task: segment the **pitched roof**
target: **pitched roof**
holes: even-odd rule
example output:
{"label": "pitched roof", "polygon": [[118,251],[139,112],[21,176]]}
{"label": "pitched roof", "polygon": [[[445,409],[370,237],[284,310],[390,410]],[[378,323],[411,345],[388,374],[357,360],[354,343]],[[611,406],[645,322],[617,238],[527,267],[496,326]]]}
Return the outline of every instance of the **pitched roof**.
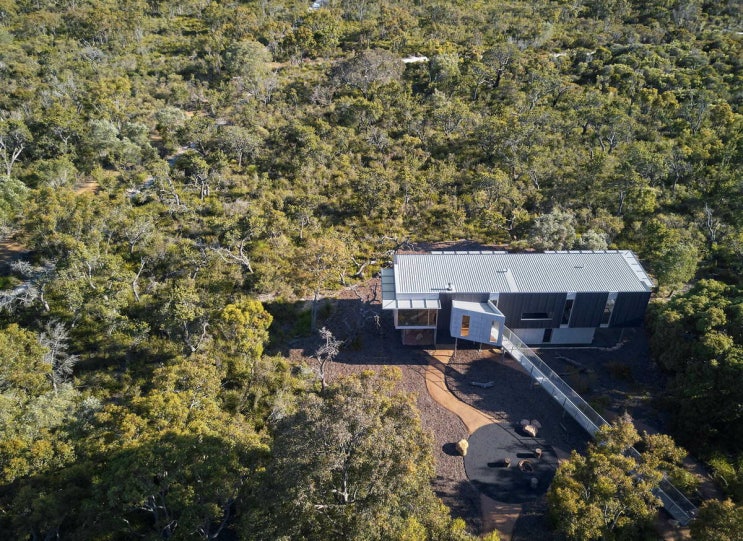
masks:
{"label": "pitched roof", "polygon": [[434,252],[427,254],[399,254],[394,257],[394,289],[396,298],[435,298],[441,292],[452,291],[470,293],[526,292],[531,293],[562,292],[646,292],[651,290],[652,282],[633,253],[626,251],[576,251],[533,253],[477,252]]}

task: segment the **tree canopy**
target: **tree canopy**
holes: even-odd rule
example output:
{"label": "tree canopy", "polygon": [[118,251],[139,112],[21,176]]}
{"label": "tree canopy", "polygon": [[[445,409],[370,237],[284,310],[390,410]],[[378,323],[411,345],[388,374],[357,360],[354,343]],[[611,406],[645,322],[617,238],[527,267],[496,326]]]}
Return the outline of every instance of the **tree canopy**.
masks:
{"label": "tree canopy", "polygon": [[[677,373],[667,399],[678,409],[673,422],[680,441],[691,444],[692,427],[700,427],[698,442],[729,487],[740,486],[739,409],[719,406],[741,400],[732,382],[739,380],[741,328],[740,289],[743,266],[743,191],[741,187],[741,4],[734,2],[593,1],[471,2],[388,0],[222,2],[85,0],[70,2],[0,0],[0,232],[4,273],[0,278],[0,530],[10,538],[216,537],[243,534],[247,507],[279,460],[273,437],[297,446],[278,419],[299,421],[298,396],[343,427],[336,406],[311,393],[315,382],[281,356],[266,355],[266,345],[312,329],[324,294],[377,273],[396,249],[417,242],[464,239],[519,249],[634,249],[667,296],[683,289],[689,280],[714,277],[653,310],[654,348],[662,366]],[[343,531],[411,539],[457,537],[457,526],[404,504],[426,501],[441,517],[443,512],[426,491],[431,460],[409,401],[385,390],[370,405],[380,416],[368,429],[385,435],[398,422],[411,431],[409,440],[390,439],[421,461],[415,467],[391,446],[378,460],[400,459],[388,472],[398,493],[381,502],[370,485],[356,485],[370,507],[343,506]],[[312,313],[294,310],[292,330],[272,328],[272,316],[289,302],[312,299]],[[328,506],[334,499],[303,477],[306,501]],[[318,480],[342,492],[334,469],[309,463]],[[328,516],[300,506],[312,536]],[[331,392],[348,397],[374,379],[347,383]],[[320,428],[310,420],[296,437]],[[383,512],[394,518],[388,525],[373,519]]]}
{"label": "tree canopy", "polygon": [[[588,541],[596,539],[638,539],[643,528],[647,529],[661,503],[654,493],[662,478],[664,469],[672,475],[674,471],[678,471],[685,452],[677,448],[671,439],[663,435],[638,434],[629,416],[619,418],[614,424],[602,427],[597,434],[594,442],[590,443],[585,456],[573,451],[569,460],[560,465],[548,493],[550,509],[557,530],[572,540]],[[627,452],[629,448],[639,443],[644,451],[639,458]]]}

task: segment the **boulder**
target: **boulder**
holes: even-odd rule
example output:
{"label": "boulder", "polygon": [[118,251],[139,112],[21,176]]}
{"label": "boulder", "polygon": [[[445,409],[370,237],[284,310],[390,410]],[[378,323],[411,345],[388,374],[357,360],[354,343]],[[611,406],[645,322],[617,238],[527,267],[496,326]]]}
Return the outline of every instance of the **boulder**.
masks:
{"label": "boulder", "polygon": [[467,455],[468,447],[469,445],[467,440],[466,439],[462,439],[456,443],[455,447],[458,453],[463,457]]}
{"label": "boulder", "polygon": [[537,433],[537,428],[530,424],[525,425],[523,428],[524,433],[532,437],[536,437]]}

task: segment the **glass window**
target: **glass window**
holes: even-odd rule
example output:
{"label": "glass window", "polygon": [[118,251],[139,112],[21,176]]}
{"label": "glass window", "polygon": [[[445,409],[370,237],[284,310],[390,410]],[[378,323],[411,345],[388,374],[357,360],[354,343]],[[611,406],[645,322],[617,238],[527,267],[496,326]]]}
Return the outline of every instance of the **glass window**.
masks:
{"label": "glass window", "polygon": [[565,325],[569,324],[571,313],[573,308],[574,300],[568,299],[566,301],[562,317],[561,324]]}
{"label": "glass window", "polygon": [[463,315],[462,320],[460,332],[460,336],[465,337],[469,335],[470,327],[470,316],[468,315]]}
{"label": "glass window", "polygon": [[398,310],[397,315],[397,326],[432,326],[436,325],[436,318],[437,310],[431,310],[424,309],[420,310]]}
{"label": "glass window", "polygon": [[490,342],[493,343],[497,343],[499,339],[500,335],[500,325],[498,321],[493,321],[492,324],[490,334]]}
{"label": "glass window", "polygon": [[610,297],[607,301],[602,315],[601,322],[601,326],[608,326],[610,322],[613,311],[616,301],[615,299]]}

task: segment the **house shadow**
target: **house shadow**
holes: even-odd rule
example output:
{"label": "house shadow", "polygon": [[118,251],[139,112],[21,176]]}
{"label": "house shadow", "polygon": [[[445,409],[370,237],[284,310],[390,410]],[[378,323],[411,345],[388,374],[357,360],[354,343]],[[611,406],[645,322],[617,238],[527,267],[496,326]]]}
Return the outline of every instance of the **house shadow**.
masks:
{"label": "house shadow", "polygon": [[[465,350],[459,352],[456,359],[448,364],[446,374],[447,388],[460,400],[479,410],[487,413],[499,420],[502,425],[521,438],[527,437],[521,432],[521,421],[536,419],[539,423],[538,438],[543,444],[555,447],[561,456],[565,457],[574,449],[582,452],[590,438],[589,434],[539,385],[525,372],[521,366],[507,355],[503,357],[499,353]],[[493,382],[493,386],[486,389],[472,385],[472,381],[481,382]]]}
{"label": "house shadow", "polygon": [[344,290],[344,294],[354,298],[329,298],[320,300],[317,307],[317,320],[314,332],[311,327],[312,301],[280,301],[268,302],[263,305],[274,319],[270,329],[271,340],[265,349],[268,355],[280,355],[287,358],[311,358],[323,342],[318,330],[324,328],[330,330],[335,338],[343,342],[338,356],[333,360],[337,363],[353,365],[418,365],[425,366],[428,362],[428,357],[422,349],[402,345],[399,332],[395,330],[392,312],[381,309],[381,292],[376,292],[373,288],[365,287],[349,294],[349,290]]}

